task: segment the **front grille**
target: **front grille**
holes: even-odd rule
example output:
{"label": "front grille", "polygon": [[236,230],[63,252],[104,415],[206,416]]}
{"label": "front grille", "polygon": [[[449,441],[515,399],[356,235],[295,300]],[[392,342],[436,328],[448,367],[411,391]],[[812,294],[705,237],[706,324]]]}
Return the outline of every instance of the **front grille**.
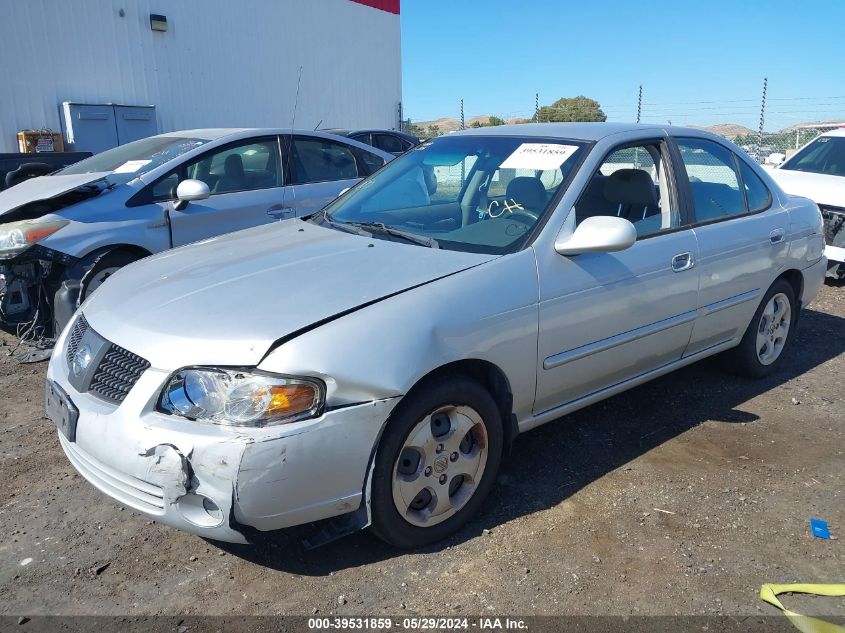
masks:
{"label": "front grille", "polygon": [[96,369],[88,390],[104,399],[116,403],[122,402],[131,389],[146,369],[150,368],[150,363],[144,359],[111,342],[109,349]]}
{"label": "front grille", "polygon": [[80,314],[75,322],[71,331],[68,337],[66,352],[66,356],[69,366],[72,362],[72,360],[78,348],[78,346],[83,336],[89,327],[84,315]]}
{"label": "front grille", "polygon": [[84,316],[80,314],[68,337],[66,356],[69,367],[73,367],[73,359],[83,339],[93,339],[101,342],[100,349],[106,352],[95,356],[100,359],[98,366],[87,370],[90,381],[85,380],[80,384],[74,385],[81,391],[87,391],[102,399],[115,404],[121,403],[141,376],[151,365],[147,360],[123,348],[100,337],[89,325]]}

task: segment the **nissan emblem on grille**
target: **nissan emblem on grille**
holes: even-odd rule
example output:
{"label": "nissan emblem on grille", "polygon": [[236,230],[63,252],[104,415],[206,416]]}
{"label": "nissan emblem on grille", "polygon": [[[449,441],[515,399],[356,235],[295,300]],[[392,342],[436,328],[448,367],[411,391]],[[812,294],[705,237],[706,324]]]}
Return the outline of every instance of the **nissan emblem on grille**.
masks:
{"label": "nissan emblem on grille", "polygon": [[121,347],[106,340],[90,327],[84,316],[80,315],[68,337],[66,356],[68,364],[70,383],[81,392],[89,392],[104,400],[117,404],[121,403],[145,370],[150,367],[150,363],[144,359]]}

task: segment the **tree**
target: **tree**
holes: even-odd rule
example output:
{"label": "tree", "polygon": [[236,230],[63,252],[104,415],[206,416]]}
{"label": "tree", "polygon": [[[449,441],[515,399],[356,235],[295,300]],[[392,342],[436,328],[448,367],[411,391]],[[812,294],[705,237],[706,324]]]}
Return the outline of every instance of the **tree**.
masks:
{"label": "tree", "polygon": [[497,126],[504,125],[506,122],[501,118],[492,114],[485,123],[479,120],[473,121],[470,125],[471,128],[477,128]]}
{"label": "tree", "polygon": [[542,106],[539,110],[539,121],[544,122],[589,122],[593,121],[604,122],[607,118],[598,102],[584,96],[579,96],[572,98],[560,98],[549,106]]}
{"label": "tree", "polygon": [[409,122],[404,123],[401,130],[405,132],[413,135],[419,138],[422,138],[426,136],[425,130],[422,126]]}
{"label": "tree", "polygon": [[430,123],[427,128],[427,137],[431,138],[439,136],[442,134],[442,130],[437,126]]}

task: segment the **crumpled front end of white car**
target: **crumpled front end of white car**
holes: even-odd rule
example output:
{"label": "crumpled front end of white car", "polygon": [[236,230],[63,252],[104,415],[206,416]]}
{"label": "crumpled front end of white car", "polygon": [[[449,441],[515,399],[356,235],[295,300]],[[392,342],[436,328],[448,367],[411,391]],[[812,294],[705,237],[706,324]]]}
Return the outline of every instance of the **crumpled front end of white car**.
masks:
{"label": "crumpled front end of white car", "polygon": [[107,339],[80,313],[59,339],[49,366],[46,389],[47,411],[59,428],[59,440],[69,460],[85,479],[115,500],[159,522],[212,539],[233,542],[248,542],[254,530],[272,530],[355,512],[361,505],[372,453],[383,424],[395,404],[396,398],[320,409],[286,423],[263,425],[259,423],[240,426],[206,421],[169,413],[165,404],[180,368],[154,368],[140,355]]}

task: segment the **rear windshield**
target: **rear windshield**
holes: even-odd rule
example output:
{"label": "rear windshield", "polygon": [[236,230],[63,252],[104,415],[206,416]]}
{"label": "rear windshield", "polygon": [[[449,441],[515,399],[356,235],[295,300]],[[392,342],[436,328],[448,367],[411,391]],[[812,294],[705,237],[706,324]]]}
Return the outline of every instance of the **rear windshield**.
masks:
{"label": "rear windshield", "polygon": [[824,136],[814,140],[799,151],[782,166],[783,169],[800,171],[839,176],[845,176],[845,137]]}
{"label": "rear windshield", "polygon": [[208,142],[208,139],[174,136],[155,136],[136,141],[102,152],[59,171],[56,175],[73,175],[100,172],[111,172],[108,180],[115,184],[122,184],[156,168],[177,157]]}

